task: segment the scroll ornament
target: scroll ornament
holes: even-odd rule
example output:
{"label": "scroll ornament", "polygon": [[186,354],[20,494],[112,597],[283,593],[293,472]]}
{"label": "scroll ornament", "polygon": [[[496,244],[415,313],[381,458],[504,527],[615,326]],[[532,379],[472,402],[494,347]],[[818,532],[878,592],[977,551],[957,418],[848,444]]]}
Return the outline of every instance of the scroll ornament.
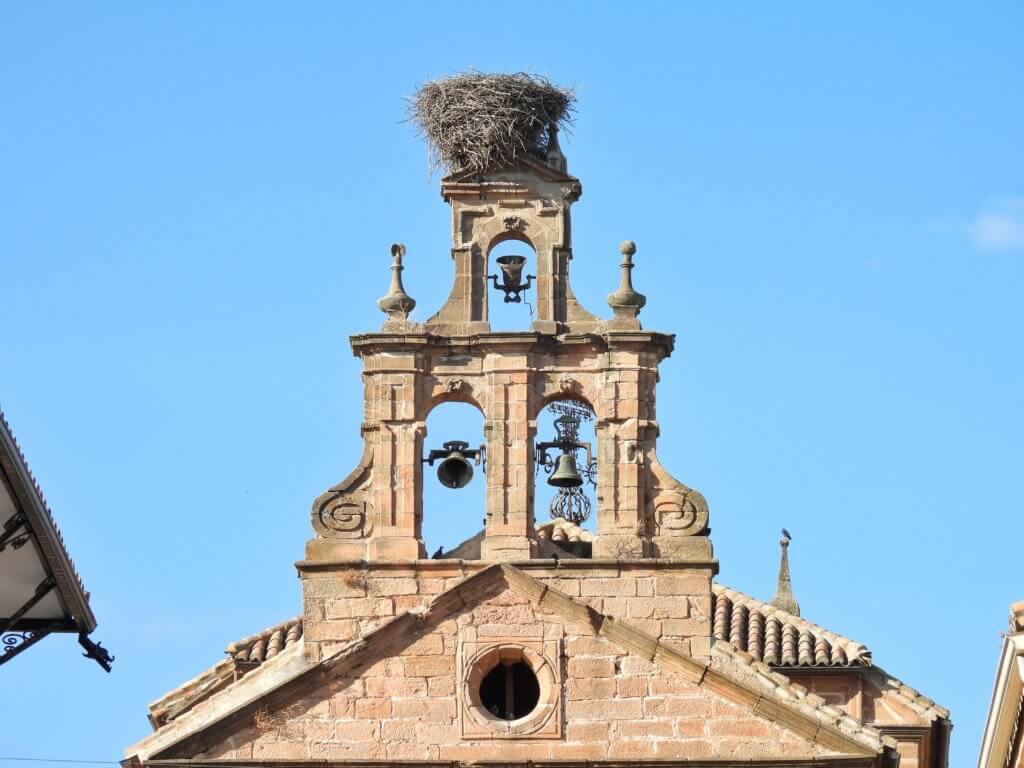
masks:
{"label": "scroll ornament", "polygon": [[357,539],[369,536],[372,530],[372,505],[365,500],[372,478],[373,441],[371,435],[364,434],[363,454],[356,468],[342,481],[321,494],[313,503],[311,511],[311,523],[318,537],[328,539]]}
{"label": "scroll ornament", "polygon": [[324,538],[337,538],[352,539],[365,537],[370,531],[370,519],[368,505],[365,501],[355,501],[350,497],[342,496],[332,498],[320,506],[314,525]]}
{"label": "scroll ornament", "polygon": [[667,490],[656,497],[654,504],[658,534],[664,536],[692,536],[702,534],[707,528],[709,513],[707,502],[701,493],[682,485],[680,488]]}

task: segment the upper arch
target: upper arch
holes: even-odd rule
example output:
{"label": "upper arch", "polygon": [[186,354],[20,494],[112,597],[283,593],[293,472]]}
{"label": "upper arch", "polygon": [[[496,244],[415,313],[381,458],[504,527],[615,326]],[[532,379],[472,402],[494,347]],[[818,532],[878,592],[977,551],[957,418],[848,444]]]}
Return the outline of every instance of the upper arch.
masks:
{"label": "upper arch", "polygon": [[492,251],[499,245],[505,242],[512,241],[516,241],[522,243],[527,246],[536,254],[537,250],[536,246],[533,242],[524,232],[516,230],[507,230],[499,233],[490,240],[486,248],[486,253],[489,258]]}

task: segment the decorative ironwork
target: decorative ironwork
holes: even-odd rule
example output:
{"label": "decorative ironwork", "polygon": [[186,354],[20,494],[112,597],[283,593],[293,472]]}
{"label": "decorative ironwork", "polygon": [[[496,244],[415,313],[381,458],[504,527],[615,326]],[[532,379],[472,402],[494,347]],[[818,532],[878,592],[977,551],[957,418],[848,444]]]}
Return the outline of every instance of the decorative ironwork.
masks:
{"label": "decorative ironwork", "polygon": [[549,507],[551,518],[562,518],[576,525],[580,525],[590,517],[591,511],[591,501],[580,487],[575,488],[560,488],[557,494],[552,499]]}
{"label": "decorative ironwork", "polygon": [[561,414],[576,422],[576,430],[573,434],[573,439],[578,439],[578,431],[580,424],[594,420],[594,414],[590,407],[580,400],[569,399],[552,402],[547,409],[552,412]]}
{"label": "decorative ironwork", "polygon": [[48,576],[38,585],[33,595],[13,614],[5,620],[3,625],[0,625],[0,635],[8,633],[16,627],[19,621],[26,613],[49,593],[56,585],[56,583],[52,576]]}
{"label": "decorative ironwork", "polygon": [[2,650],[0,650],[0,665],[3,665],[25,650],[41,640],[49,634],[49,632],[40,630],[38,631],[12,632],[3,634],[0,638],[0,646],[2,646]]}
{"label": "decorative ironwork", "polygon": [[[549,509],[552,518],[561,517],[578,525],[590,517],[591,501],[580,488],[585,482],[596,487],[597,464],[593,457],[591,443],[579,441],[579,433],[581,424],[593,420],[595,414],[586,404],[578,400],[569,399],[552,403],[547,410],[560,415],[554,421],[556,436],[555,440],[539,443],[536,447],[536,464],[538,472],[541,467],[550,476],[547,483],[560,489],[551,502]],[[586,462],[581,466],[577,461],[578,451],[586,451]],[[553,456],[547,452],[552,449],[557,449],[559,453]]]}
{"label": "decorative ironwork", "polygon": [[25,516],[19,512],[14,515],[5,522],[2,533],[0,533],[0,553],[9,546],[14,550],[19,549],[27,543],[31,537],[31,531],[27,526],[27,522]]}

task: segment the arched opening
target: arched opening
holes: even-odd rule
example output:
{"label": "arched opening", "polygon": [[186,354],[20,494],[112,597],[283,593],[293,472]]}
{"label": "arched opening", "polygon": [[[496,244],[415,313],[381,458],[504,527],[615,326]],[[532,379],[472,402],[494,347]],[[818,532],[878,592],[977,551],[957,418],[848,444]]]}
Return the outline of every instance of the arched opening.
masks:
{"label": "arched opening", "polygon": [[[488,274],[494,277],[488,281],[488,319],[492,331],[529,331],[533,320],[536,290],[535,278],[537,263],[535,251],[525,239],[507,238],[494,245],[488,255]],[[522,290],[509,290],[519,286]]]}
{"label": "arched opening", "polygon": [[544,407],[538,415],[535,442],[536,470],[534,515],[539,524],[553,518],[561,517],[591,533],[596,530],[596,491],[598,450],[593,409],[583,400],[569,397],[556,400]]}
{"label": "arched opening", "polygon": [[462,557],[457,550],[459,545],[473,538],[483,528],[486,506],[485,454],[475,455],[484,443],[483,415],[475,406],[465,402],[441,402],[429,412],[426,422],[426,433],[423,440],[423,460],[433,459],[432,463],[423,463],[422,508],[422,536],[429,556],[441,558]]}

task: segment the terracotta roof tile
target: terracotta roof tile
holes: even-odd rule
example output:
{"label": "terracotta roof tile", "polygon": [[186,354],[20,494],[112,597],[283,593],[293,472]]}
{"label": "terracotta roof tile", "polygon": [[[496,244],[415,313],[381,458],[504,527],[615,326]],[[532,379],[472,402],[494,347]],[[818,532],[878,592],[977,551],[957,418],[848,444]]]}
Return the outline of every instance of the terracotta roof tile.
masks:
{"label": "terracotta roof tile", "polygon": [[300,616],[281,623],[229,645],[225,652],[231,656],[236,666],[243,665],[257,665],[276,656],[286,648],[297,642],[302,636],[302,620]]}
{"label": "terracotta roof tile", "polygon": [[759,661],[775,666],[848,667],[864,667],[872,665],[871,652],[865,646],[752,597],[715,583],[713,587],[713,637],[725,641]]}
{"label": "terracotta roof tile", "polygon": [[230,657],[223,660],[168,693],[150,705],[150,719],[156,729],[171,722],[200,702],[229,686],[250,671],[295,645],[301,640],[303,626],[301,617],[296,617],[230,644],[224,652]]}
{"label": "terracotta roof tile", "polygon": [[571,522],[559,517],[535,524],[538,538],[557,542],[581,542],[590,543],[594,541],[594,534]]}

